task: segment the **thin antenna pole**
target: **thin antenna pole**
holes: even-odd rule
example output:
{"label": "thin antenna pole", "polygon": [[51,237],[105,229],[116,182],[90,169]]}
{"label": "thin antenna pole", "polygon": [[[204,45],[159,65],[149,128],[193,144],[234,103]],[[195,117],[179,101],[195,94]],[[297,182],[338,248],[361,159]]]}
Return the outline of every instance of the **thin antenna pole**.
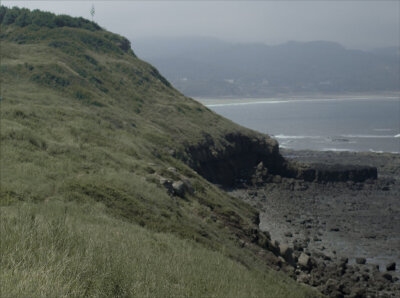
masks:
{"label": "thin antenna pole", "polygon": [[95,8],[93,4],[92,5],[90,12],[92,18],[92,22],[93,22],[93,18],[95,14]]}

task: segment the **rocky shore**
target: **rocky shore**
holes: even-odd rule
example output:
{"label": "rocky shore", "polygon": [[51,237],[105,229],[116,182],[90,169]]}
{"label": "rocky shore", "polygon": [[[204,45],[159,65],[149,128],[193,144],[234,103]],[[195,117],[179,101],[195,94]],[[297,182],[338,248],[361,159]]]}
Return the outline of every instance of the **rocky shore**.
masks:
{"label": "rocky shore", "polygon": [[[285,271],[297,280],[315,287],[330,297],[400,297],[400,154],[297,151],[282,150],[281,154],[289,161],[313,165],[324,164],[319,170],[329,169],[329,176],[333,173],[332,169],[340,169],[340,175],[334,174],[335,182],[331,182],[327,179],[295,179],[274,175],[262,183],[262,166],[255,170],[255,176],[251,183],[244,183],[242,187],[231,190],[231,194],[249,202],[260,211],[260,229],[270,234],[269,248],[283,261],[276,264],[276,269]],[[346,175],[347,179],[342,179],[344,173],[339,164],[350,165],[354,171],[360,170],[357,175],[364,172],[372,179],[349,179],[350,171]],[[374,177],[373,168],[377,169],[377,177]],[[369,167],[359,167],[365,164]]]}

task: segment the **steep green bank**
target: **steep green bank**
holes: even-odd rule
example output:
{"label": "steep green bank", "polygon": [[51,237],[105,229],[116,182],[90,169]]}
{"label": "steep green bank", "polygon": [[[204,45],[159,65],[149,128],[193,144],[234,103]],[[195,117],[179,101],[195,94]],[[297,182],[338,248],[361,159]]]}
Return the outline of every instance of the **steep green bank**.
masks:
{"label": "steep green bank", "polygon": [[[270,291],[286,297],[296,291],[296,297],[315,295],[313,291],[299,286],[285,276],[272,274],[267,267],[273,254],[263,249],[268,236],[258,230],[258,214],[253,208],[221,191],[198,174],[204,167],[198,164],[198,149],[206,143],[209,156],[237,156],[237,152],[251,154],[258,146],[251,145],[249,150],[236,151],[244,138],[251,144],[263,144],[265,160],[270,159],[270,154],[280,158],[276,143],[267,137],[238,126],[179,93],[150,65],[137,58],[125,38],[106,31],[90,21],[35,11],[0,8],[1,37],[1,187],[0,194],[2,218],[2,292],[11,295],[46,295],[52,290],[77,296],[87,290],[90,295],[103,292],[107,295],[179,295],[183,293],[214,294],[219,296],[242,295],[229,287],[237,282],[237,288],[246,289],[246,280],[253,280],[259,288],[253,292],[255,296]],[[158,267],[146,267],[149,259],[167,258],[181,252],[183,256],[194,250],[194,262],[187,256],[182,263],[172,257],[168,266],[176,265],[179,274],[166,277],[168,270],[146,279]],[[222,277],[215,286],[206,281],[210,272],[220,275],[229,270],[232,265],[232,276]],[[253,167],[254,160],[238,167],[232,164],[237,173]],[[85,284],[89,279],[70,280],[67,276],[82,276],[94,278],[94,284]],[[198,265],[201,270],[198,277],[202,284],[190,281]],[[160,279],[165,283],[160,292],[151,292]],[[215,264],[206,258],[222,264],[222,272],[212,269]],[[93,265],[82,262],[86,255],[96,260]],[[54,284],[44,281],[42,272],[48,272],[50,280],[55,280]],[[136,249],[148,252],[148,256],[135,255]],[[44,251],[51,251],[52,260],[44,259]],[[132,276],[134,261],[139,263],[136,275]],[[17,281],[22,285],[15,291],[10,290]],[[133,245],[135,235],[144,239]],[[147,239],[155,239],[153,244],[145,244]],[[237,275],[248,276],[239,282]],[[59,206],[67,206],[63,215]],[[149,249],[154,245],[161,249]]]}

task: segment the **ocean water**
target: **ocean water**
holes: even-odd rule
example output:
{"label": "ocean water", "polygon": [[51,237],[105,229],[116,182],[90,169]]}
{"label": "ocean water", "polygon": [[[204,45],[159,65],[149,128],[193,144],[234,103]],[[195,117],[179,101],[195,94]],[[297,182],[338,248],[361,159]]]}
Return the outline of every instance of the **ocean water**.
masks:
{"label": "ocean water", "polygon": [[364,97],[353,97],[321,99],[297,99],[241,100],[229,100],[201,101],[217,113],[241,125],[270,135],[278,140],[280,147],[301,150],[306,149],[324,151],[344,151],[387,152],[400,153],[400,98],[396,96],[368,96]]}

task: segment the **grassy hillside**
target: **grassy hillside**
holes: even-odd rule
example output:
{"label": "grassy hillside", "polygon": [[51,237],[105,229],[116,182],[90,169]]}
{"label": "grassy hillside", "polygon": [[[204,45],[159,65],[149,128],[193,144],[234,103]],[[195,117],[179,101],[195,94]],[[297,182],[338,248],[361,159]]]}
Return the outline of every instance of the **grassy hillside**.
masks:
{"label": "grassy hillside", "polygon": [[[266,260],[258,256],[266,236],[260,232],[254,240],[254,232],[257,228],[257,212],[248,205],[231,197],[201,177],[184,163],[188,158],[185,148],[212,138],[215,151],[230,145],[224,136],[228,133],[244,134],[251,138],[259,135],[218,116],[203,106],[179,93],[150,65],[138,59],[125,38],[106,31],[89,21],[44,13],[1,7],[0,12],[1,34],[1,136],[1,259],[1,291],[6,296],[74,296],[86,295],[97,296],[174,296],[191,293],[196,296],[240,296],[245,292],[255,296],[288,296],[296,292],[295,297],[315,295],[313,291],[299,286],[283,276],[269,271]],[[184,181],[191,190],[180,196],[174,195],[159,182],[163,178],[173,181]]]}
{"label": "grassy hillside", "polygon": [[170,234],[153,233],[141,227],[111,218],[105,214],[104,206],[99,204],[93,205],[55,202],[46,204],[25,204],[1,209],[1,251],[6,257],[1,260],[1,276],[3,297],[36,297],[40,296],[53,297],[183,297],[298,297],[299,287],[286,281],[281,274],[251,270],[217,252],[210,251],[192,241],[184,240]]}

